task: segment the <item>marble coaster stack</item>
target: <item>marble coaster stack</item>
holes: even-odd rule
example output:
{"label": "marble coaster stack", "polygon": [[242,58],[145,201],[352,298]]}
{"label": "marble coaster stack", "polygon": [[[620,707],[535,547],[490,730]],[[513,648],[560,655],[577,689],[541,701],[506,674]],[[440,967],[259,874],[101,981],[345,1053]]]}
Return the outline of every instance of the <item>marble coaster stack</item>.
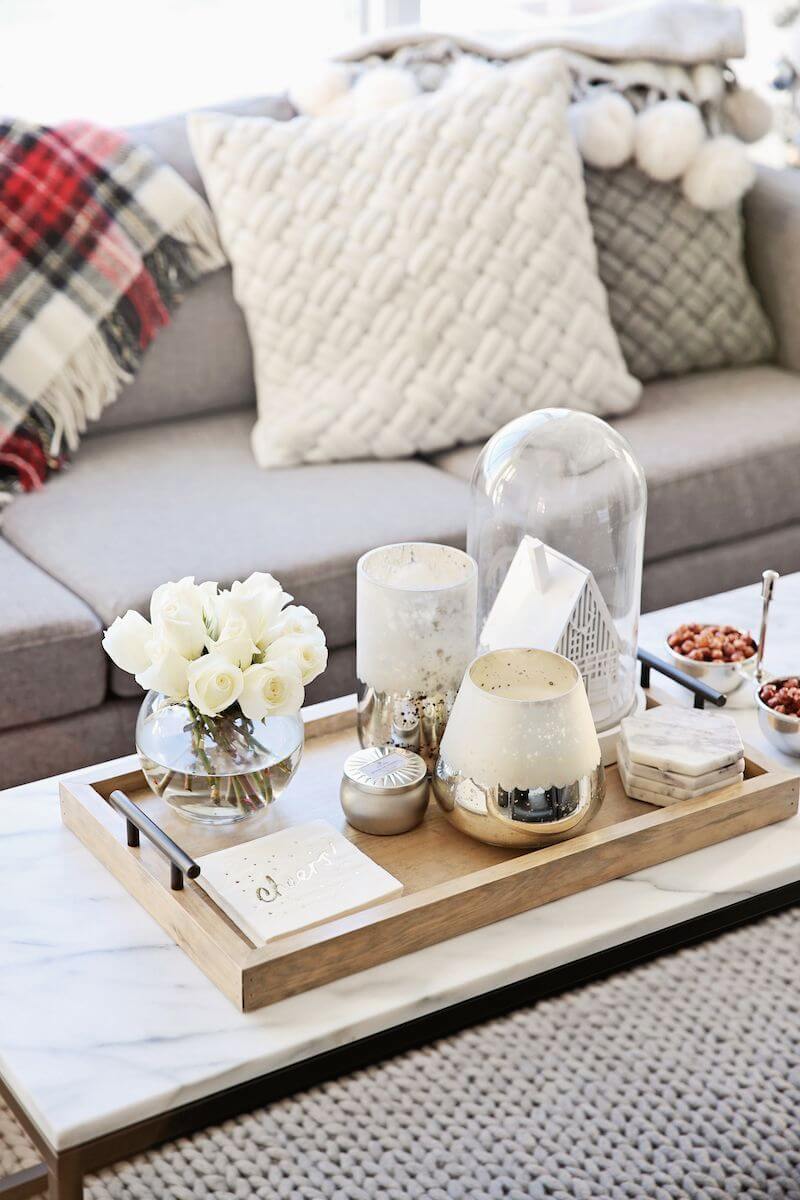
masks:
{"label": "marble coaster stack", "polygon": [[744,763],[742,740],[733,719],[727,716],[694,709],[661,706],[622,720],[619,739],[617,765],[627,796],[655,805],[663,806],[714,791],[743,779]]}

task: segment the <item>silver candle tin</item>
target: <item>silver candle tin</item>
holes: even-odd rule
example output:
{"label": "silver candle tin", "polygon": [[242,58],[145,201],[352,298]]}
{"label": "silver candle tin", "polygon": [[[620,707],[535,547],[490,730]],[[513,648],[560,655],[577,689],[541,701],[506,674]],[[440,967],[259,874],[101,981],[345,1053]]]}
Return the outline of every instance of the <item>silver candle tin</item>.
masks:
{"label": "silver candle tin", "polygon": [[407,832],[419,824],[425,815],[429,798],[429,785],[426,763],[417,753],[394,746],[372,746],[355,752],[346,759],[340,793],[342,808],[350,825],[367,834],[392,835]]}

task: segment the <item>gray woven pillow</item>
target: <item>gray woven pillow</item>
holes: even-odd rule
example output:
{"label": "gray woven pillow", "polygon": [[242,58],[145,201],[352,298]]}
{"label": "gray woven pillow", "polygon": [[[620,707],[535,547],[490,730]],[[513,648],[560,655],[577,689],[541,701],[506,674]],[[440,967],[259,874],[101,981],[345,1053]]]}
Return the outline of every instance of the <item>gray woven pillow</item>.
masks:
{"label": "gray woven pillow", "polygon": [[774,352],[774,336],[745,268],[743,219],[740,206],[714,212],[698,210],[686,200],[677,184],[656,183],[630,164],[614,172],[585,168],[588,205],[598,253],[600,275],[607,291],[612,321],[631,374],[642,380],[728,365],[742,365],[767,360]]}

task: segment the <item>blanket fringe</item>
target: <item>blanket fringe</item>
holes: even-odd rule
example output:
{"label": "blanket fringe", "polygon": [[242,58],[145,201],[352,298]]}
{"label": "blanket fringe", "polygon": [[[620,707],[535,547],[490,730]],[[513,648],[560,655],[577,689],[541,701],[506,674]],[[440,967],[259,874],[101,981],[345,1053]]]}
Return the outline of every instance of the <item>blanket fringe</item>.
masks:
{"label": "blanket fringe", "polygon": [[[87,338],[39,399],[36,406],[47,418],[48,454],[57,459],[64,447],[74,453],[89,421],[98,420],[105,408],[116,400],[122,387],[133,379],[144,352],[136,332],[130,321],[124,297],[117,306]],[[199,204],[171,229],[144,259],[144,265],[153,277],[164,304],[170,311],[179,303],[185,290],[205,274],[222,267],[226,261],[210,211]]]}
{"label": "blanket fringe", "polygon": [[189,213],[169,231],[169,236],[186,247],[192,271],[192,281],[203,274],[220,269],[226,264],[227,260],[221,245],[211,210],[205,204],[195,204]]}
{"label": "blanket fringe", "polygon": [[89,420],[97,420],[105,408],[115,400],[123,384],[133,379],[133,371],[125,369],[115,356],[102,331],[98,330],[92,332],[40,398],[37,404],[51,420],[52,430],[48,451],[51,457],[56,458],[61,454],[63,446],[72,451],[76,450]]}

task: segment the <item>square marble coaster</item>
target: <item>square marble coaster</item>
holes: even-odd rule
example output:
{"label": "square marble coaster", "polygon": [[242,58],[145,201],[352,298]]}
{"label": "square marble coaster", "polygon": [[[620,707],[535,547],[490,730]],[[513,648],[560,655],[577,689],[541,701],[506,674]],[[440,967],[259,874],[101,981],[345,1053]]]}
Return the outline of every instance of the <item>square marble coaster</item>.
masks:
{"label": "square marble coaster", "polygon": [[743,756],[743,746],[740,734],[732,718],[719,714],[712,715],[704,710],[660,706],[642,714],[625,718],[621,723],[620,741],[631,763],[641,763],[652,767],[694,776],[721,769],[734,763]]}
{"label": "square marble coaster", "polygon": [[257,946],[400,895],[404,886],[325,821],[315,820],[199,857],[201,872],[196,881]]}
{"label": "square marble coaster", "polygon": [[728,781],[744,773],[745,759],[741,758],[734,763],[715,771],[710,771],[700,775],[692,776],[673,771],[662,770],[639,763],[632,763],[621,741],[617,748],[617,761],[625,766],[628,775],[633,776],[636,782],[647,788],[657,784],[686,790],[689,794],[696,794],[702,789],[709,787],[721,787]]}
{"label": "square marble coaster", "polygon": [[681,800],[694,798],[717,791],[724,787],[740,782],[743,778],[743,773],[737,773],[721,783],[713,783],[695,790],[687,789],[642,779],[629,771],[624,761],[618,757],[617,765],[624,789],[628,796],[659,806],[666,806]]}

